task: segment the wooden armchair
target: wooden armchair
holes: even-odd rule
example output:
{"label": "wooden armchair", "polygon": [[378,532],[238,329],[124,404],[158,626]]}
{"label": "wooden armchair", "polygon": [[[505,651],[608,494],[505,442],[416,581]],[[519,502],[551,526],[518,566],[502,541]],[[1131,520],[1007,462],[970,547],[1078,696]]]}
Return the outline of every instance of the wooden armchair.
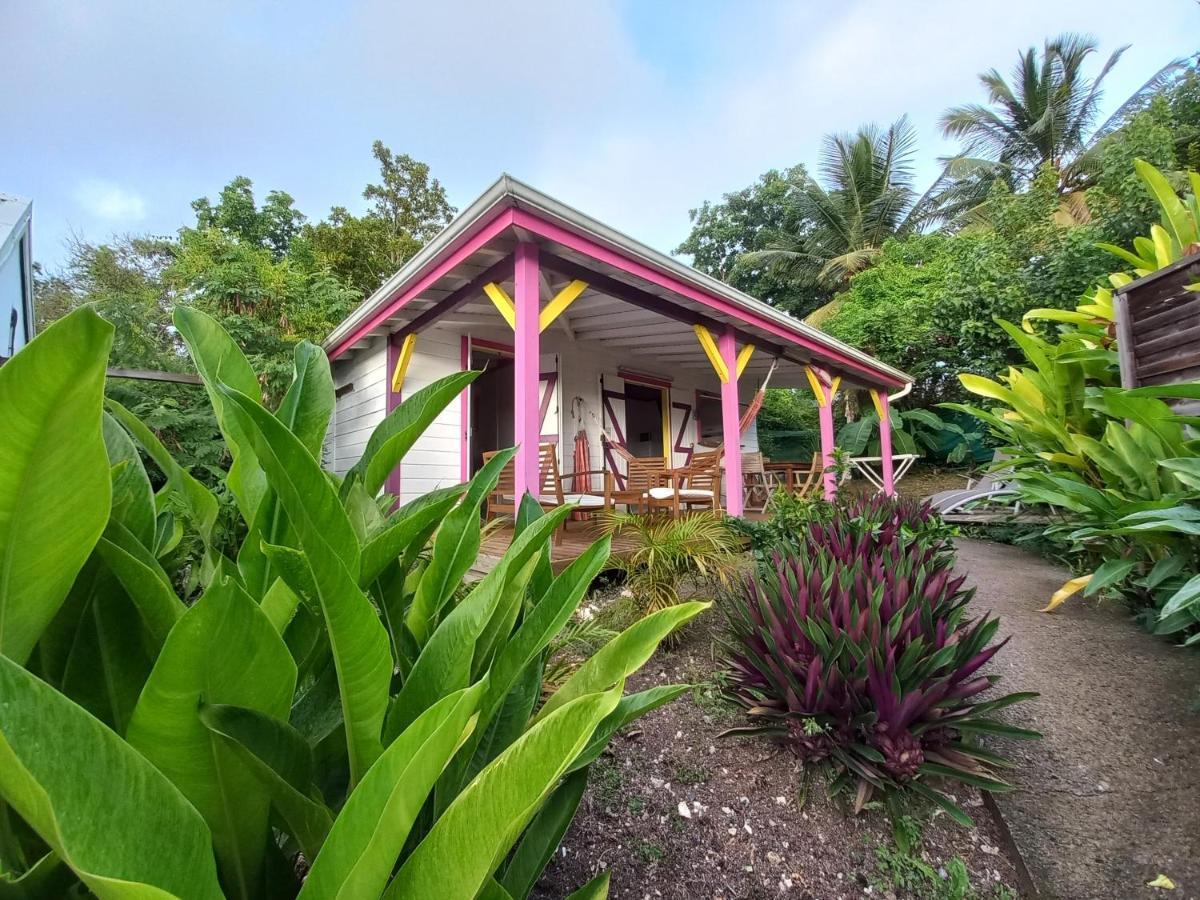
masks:
{"label": "wooden armchair", "polygon": [[773,473],[767,471],[762,452],[741,453],[743,485],[743,500],[745,509],[760,512],[766,509],[775,485]]}
{"label": "wooden armchair", "polygon": [[673,502],[675,515],[697,508],[717,511],[721,510],[721,491],[722,475],[721,462],[723,451],[720,447],[714,450],[695,452],[689,465],[675,470],[672,474]]}
{"label": "wooden armchair", "polygon": [[822,489],[823,465],[823,460],[820,452],[815,452],[812,457],[811,464],[806,468],[798,467],[790,471],[791,483],[785,487],[788,491],[798,497],[804,497],[815,491]]}
{"label": "wooden armchair", "polygon": [[[573,503],[581,513],[595,513],[613,505],[612,497],[613,487],[610,473],[591,471],[562,475],[559,470],[556,444],[546,443],[539,446],[540,493],[537,499],[545,509]],[[502,470],[495,489],[487,497],[485,517],[489,519],[504,515],[515,517],[520,501],[515,489],[515,460],[511,460]],[[603,494],[569,492],[564,489],[564,481],[577,475],[596,475],[605,476]],[[499,451],[487,451],[482,454],[485,463],[491,460]]]}

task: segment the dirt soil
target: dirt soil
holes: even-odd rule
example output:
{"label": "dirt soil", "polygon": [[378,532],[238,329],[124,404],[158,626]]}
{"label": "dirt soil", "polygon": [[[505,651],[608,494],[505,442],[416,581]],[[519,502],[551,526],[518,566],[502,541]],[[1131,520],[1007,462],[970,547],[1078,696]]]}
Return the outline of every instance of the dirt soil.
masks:
{"label": "dirt soil", "polygon": [[[611,898],[688,898],[722,900],[787,896],[815,900],[868,897],[897,898],[955,896],[938,892],[894,849],[890,820],[881,808],[850,816],[842,801],[828,799],[821,781],[804,790],[804,779],[793,757],[765,739],[719,738],[721,731],[744,721],[741,713],[721,701],[712,676],[719,668],[711,634],[700,621],[674,648],[660,654],[628,685],[631,691],[667,683],[698,683],[697,690],[644,717],[616,738],[593,767],[588,789],[573,824],[540,884],[541,898],[563,898],[605,868],[612,870]],[[1001,848],[1001,839],[977,792],[959,787],[950,790],[980,826],[971,831],[927,810],[920,856],[936,880],[958,856],[966,865],[975,898],[1016,898],[1014,869]],[[713,627],[719,616],[708,613],[707,628]]]}
{"label": "dirt soil", "polygon": [[[1076,900],[1095,898],[1200,898],[1200,656],[1142,632],[1119,605],[1073,598],[1051,615],[1037,612],[1070,575],[1064,569],[1016,547],[960,538],[959,565],[978,587],[975,605],[993,609],[1002,618],[1002,633],[1013,637],[992,663],[1005,691],[1037,690],[1042,697],[1010,708],[1010,721],[1044,732],[1041,742],[1011,741],[1000,749],[1019,763],[1011,777],[1018,791],[996,797],[1020,852],[1044,896]],[[1155,890],[1145,884],[1163,873],[1175,883],[1176,890]]]}

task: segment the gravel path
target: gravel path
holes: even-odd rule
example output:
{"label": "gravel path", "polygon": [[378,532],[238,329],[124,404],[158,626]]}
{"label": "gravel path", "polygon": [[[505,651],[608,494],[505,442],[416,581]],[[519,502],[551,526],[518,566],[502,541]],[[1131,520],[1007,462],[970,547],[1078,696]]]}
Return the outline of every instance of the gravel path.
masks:
{"label": "gravel path", "polygon": [[[1044,741],[1006,741],[1005,753],[1019,763],[1011,777],[1018,790],[996,797],[1017,845],[1043,895],[1068,900],[1157,897],[1183,900],[1200,896],[1200,653],[1178,649],[1139,630],[1120,606],[1073,598],[1052,615],[1037,611],[1069,576],[1065,570],[1018,548],[960,538],[958,565],[977,587],[976,611],[989,607],[1002,617],[1002,632],[1013,637],[992,663],[1005,691],[1036,690],[1043,696],[1012,708],[1012,721],[1044,732]],[[1161,872],[1174,880],[1176,891],[1160,891],[1145,886]]]}

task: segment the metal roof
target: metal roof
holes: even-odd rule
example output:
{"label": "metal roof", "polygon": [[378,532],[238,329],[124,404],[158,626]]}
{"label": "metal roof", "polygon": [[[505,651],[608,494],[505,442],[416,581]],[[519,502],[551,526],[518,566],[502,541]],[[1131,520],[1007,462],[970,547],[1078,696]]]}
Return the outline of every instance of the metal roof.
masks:
{"label": "metal roof", "polygon": [[[609,248],[627,258],[765,322],[803,342],[816,344],[834,356],[847,357],[890,380],[911,384],[913,377],[868,355],[791,316],[634,239],[505,173],[335,328],[322,344],[327,350],[344,352],[349,338],[360,334],[395,298],[411,290],[443,260],[507,209],[522,210],[557,224],[567,230]],[[369,328],[371,335],[393,330],[387,322]]]}

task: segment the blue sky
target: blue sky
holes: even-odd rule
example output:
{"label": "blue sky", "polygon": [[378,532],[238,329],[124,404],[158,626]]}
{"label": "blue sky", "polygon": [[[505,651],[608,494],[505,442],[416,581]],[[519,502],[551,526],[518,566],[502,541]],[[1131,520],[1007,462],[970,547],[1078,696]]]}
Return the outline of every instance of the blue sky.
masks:
{"label": "blue sky", "polygon": [[1104,56],[1123,43],[1133,45],[1107,82],[1107,106],[1114,107],[1167,60],[1199,49],[1200,7],[1195,1],[1007,0],[1001,4],[864,0],[837,3],[610,0],[505,3],[487,0],[307,2],[126,2],[122,0],[0,0],[0,82],[7,86],[0,154],[0,190],[35,199],[35,257],[54,266],[63,259],[62,242],[72,232],[97,241],[116,233],[169,233],[190,218],[189,201],[216,192],[235,174],[250,176],[259,191],[286,189],[305,213],[318,219],[335,203],[362,210],[361,188],[376,175],[369,148],[374,138],[428,162],[461,208],[504,170],[667,252],[688,232],[688,208],[747,184],[768,168],[815,161],[822,135],[909,114],[921,136],[922,173],[933,177],[936,157],[953,149],[938,134],[935,121],[948,105],[982,99],[975,73],[994,66],[1007,72],[1020,49],[1064,30],[1084,31],[1099,38]]}

